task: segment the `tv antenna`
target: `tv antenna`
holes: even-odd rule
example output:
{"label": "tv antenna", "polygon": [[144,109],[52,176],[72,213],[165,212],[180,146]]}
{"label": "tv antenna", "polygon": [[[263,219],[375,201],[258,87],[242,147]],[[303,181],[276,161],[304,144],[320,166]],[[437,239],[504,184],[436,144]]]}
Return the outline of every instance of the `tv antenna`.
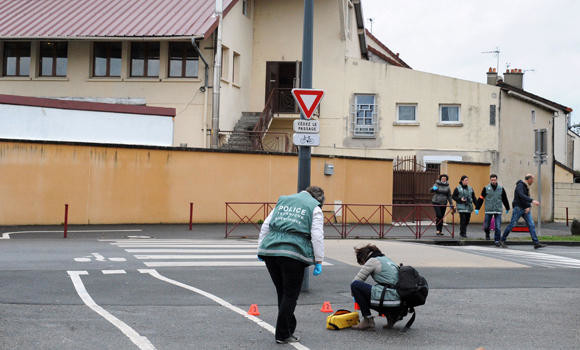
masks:
{"label": "tv antenna", "polygon": [[496,69],[499,74],[500,69],[499,66],[500,55],[501,51],[500,50],[497,46],[495,50],[485,51],[480,53],[487,54],[495,54],[497,59],[497,62]]}

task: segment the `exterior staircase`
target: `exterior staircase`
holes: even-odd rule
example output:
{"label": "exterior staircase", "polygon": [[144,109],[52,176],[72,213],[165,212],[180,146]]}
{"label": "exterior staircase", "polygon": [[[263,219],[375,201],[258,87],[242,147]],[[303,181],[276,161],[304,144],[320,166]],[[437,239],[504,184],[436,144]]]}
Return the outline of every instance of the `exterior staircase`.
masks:
{"label": "exterior staircase", "polygon": [[228,141],[219,148],[225,149],[232,150],[253,150],[254,146],[251,137],[256,133],[252,133],[256,125],[260,119],[261,112],[242,112],[242,117],[238,121],[235,126],[233,132],[229,136]]}

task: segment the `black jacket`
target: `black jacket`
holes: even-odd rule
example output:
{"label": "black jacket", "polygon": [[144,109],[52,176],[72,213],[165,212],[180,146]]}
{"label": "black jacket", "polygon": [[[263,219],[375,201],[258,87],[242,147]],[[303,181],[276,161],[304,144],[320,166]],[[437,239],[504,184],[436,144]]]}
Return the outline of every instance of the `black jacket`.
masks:
{"label": "black jacket", "polygon": [[529,194],[529,189],[527,185],[524,181],[520,180],[516,184],[516,189],[515,187],[513,205],[515,208],[516,206],[522,209],[530,208],[533,200]]}

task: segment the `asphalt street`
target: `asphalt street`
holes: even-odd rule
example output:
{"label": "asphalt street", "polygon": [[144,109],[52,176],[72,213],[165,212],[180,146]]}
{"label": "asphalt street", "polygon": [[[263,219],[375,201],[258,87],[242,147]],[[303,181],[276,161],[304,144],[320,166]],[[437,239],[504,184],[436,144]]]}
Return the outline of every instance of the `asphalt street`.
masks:
{"label": "asphalt street", "polygon": [[[255,259],[255,240],[223,239],[220,234],[208,232],[197,235],[164,233],[162,225],[145,232],[84,232],[65,240],[52,233],[15,234],[9,239],[0,240],[0,349],[349,349],[356,348],[379,349],[477,349],[577,349],[580,342],[580,247],[552,246],[536,251],[529,246],[514,246],[508,249],[473,246],[447,247],[381,240],[376,242],[387,255],[398,261],[415,266],[428,280],[431,288],[426,305],[417,308],[417,319],[409,333],[401,333],[404,322],[397,323],[394,330],[381,329],[386,320],[378,317],[376,330],[364,332],[352,330],[330,331],[325,329],[326,313],[319,312],[323,302],[330,301],[334,309],[354,309],[348,285],[358,270],[351,247],[371,241],[330,239],[326,241],[327,262],[320,277],[310,276],[310,290],[301,295],[296,312],[298,323],[297,333],[303,338],[298,346],[276,345],[271,330],[277,314],[275,289],[264,266]],[[251,304],[258,304],[260,314],[256,319],[246,315]]]}

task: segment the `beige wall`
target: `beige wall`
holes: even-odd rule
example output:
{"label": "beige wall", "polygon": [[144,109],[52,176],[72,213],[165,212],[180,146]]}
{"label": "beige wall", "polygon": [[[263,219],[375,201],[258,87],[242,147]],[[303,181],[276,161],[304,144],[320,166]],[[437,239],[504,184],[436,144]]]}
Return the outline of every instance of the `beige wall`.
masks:
{"label": "beige wall", "polygon": [[[449,182],[452,192],[458,186],[461,176],[465,175],[469,177],[469,184],[473,189],[475,193],[475,197],[479,198],[482,189],[485,185],[489,184],[490,166],[489,164],[480,164],[460,162],[443,162],[441,165],[441,173],[449,175]],[[481,210],[479,216],[472,212],[471,221],[473,223],[482,223],[484,219],[484,210]],[[459,223],[459,218],[456,213],[455,223]]]}
{"label": "beige wall", "polygon": [[[249,154],[146,148],[132,148],[13,142],[0,141],[0,225],[62,224],[64,203],[70,204],[70,224],[137,223],[184,223],[189,219],[189,202],[195,202],[195,223],[225,222],[225,201],[276,201],[279,195],[296,192],[297,156],[284,155]],[[346,203],[392,203],[392,162],[388,160],[376,160],[312,157],[312,184],[325,188],[327,203],[341,202]],[[324,162],[335,164],[335,173],[331,176],[323,175]]]}
{"label": "beige wall", "polygon": [[[553,205],[553,184],[552,159],[553,149],[552,144],[553,112],[509,96],[502,91],[500,126],[500,143],[499,166],[497,172],[500,182],[505,185],[509,200],[513,200],[513,190],[517,181],[523,178],[528,172],[537,176],[537,165],[534,161],[534,129],[546,128],[548,136],[548,160],[542,167],[542,220],[551,220]],[[538,199],[537,178],[535,183],[530,187],[530,193],[533,198]],[[534,124],[531,118],[531,110],[535,110],[536,120]]]}
{"label": "beige wall", "polygon": [[574,182],[574,178],[573,174],[568,171],[557,164],[555,164],[554,182],[557,183],[572,183]]}
{"label": "beige wall", "polygon": [[580,183],[561,183],[555,182],[555,198],[554,221],[566,221],[566,208],[568,208],[568,212],[569,220],[580,219]]}

